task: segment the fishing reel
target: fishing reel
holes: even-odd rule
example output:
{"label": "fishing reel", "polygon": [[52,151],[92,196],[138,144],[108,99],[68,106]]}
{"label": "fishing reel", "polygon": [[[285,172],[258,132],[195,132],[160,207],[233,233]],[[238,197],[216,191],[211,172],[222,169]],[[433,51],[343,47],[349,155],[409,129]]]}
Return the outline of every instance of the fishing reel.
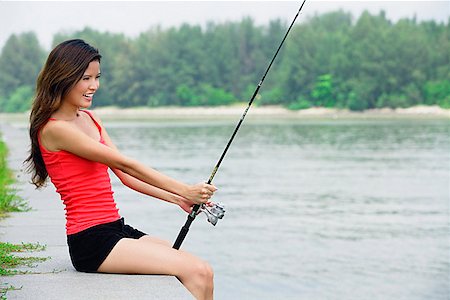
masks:
{"label": "fishing reel", "polygon": [[208,222],[209,222],[214,226],[218,223],[218,219],[222,219],[225,213],[225,208],[223,204],[219,203],[213,203],[212,207],[204,204],[203,203],[197,213],[198,214],[202,212],[206,214]]}

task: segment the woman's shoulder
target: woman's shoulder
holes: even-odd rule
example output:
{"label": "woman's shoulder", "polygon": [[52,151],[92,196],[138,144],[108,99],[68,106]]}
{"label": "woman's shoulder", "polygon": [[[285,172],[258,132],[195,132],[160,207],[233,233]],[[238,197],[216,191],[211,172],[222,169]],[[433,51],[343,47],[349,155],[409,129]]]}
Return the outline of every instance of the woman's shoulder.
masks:
{"label": "woman's shoulder", "polygon": [[59,141],[64,139],[72,135],[75,130],[74,126],[68,122],[60,120],[55,119],[46,123],[41,129],[39,133],[40,137],[40,141],[45,148],[50,151],[56,151],[60,150],[58,146],[59,145]]}
{"label": "woman's shoulder", "polygon": [[41,132],[41,136],[45,136],[54,135],[60,132],[64,132],[73,129],[73,125],[69,122],[63,121],[65,120],[60,120],[55,118],[51,118],[42,128],[40,131]]}

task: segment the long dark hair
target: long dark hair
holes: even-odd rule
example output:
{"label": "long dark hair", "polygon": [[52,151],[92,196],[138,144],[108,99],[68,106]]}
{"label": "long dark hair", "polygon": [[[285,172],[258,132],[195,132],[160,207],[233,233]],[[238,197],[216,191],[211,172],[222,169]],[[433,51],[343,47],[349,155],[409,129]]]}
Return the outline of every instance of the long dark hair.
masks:
{"label": "long dark hair", "polygon": [[51,116],[60,106],[63,98],[76,84],[82,77],[90,62],[95,61],[100,61],[101,57],[97,49],[80,39],[74,39],[65,41],[56,46],[49,55],[46,62],[37,79],[35,97],[31,108],[29,133],[31,141],[30,153],[28,157],[25,161],[28,172],[32,173],[31,182],[38,188],[44,186],[48,175],[39,146],[38,137],[40,130],[46,123]]}

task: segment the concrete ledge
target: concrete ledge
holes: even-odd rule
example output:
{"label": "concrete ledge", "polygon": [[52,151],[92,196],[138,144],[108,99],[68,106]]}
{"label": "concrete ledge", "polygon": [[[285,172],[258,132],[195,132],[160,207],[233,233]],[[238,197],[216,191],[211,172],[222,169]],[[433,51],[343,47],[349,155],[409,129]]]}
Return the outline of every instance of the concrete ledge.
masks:
{"label": "concrete ledge", "polygon": [[4,278],[7,283],[17,287],[23,287],[19,290],[10,291],[6,294],[8,299],[65,299],[69,300],[88,299],[186,299],[192,299],[183,288],[176,285],[173,277],[147,275],[147,276],[104,274],[93,274],[69,272],[63,272],[52,274],[18,275],[11,278]]}
{"label": "concrete ledge", "polygon": [[8,299],[147,299],[194,299],[191,295],[174,276],[147,275],[89,274],[75,271],[71,263],[66,242],[64,210],[59,197],[51,186],[39,192],[29,183],[29,175],[24,174],[22,163],[26,157],[29,146],[28,136],[26,130],[2,123],[0,127],[0,132],[9,149],[10,153],[8,160],[9,167],[15,171],[19,182],[17,186],[18,194],[29,202],[32,210],[28,212],[16,213],[11,213],[9,217],[0,221],[0,240],[4,242],[17,243],[39,243],[47,246],[45,251],[20,254],[27,256],[50,257],[47,261],[38,264],[34,267],[24,267],[20,270],[32,272],[30,274],[2,277],[2,285],[12,286],[19,289],[6,292]]}

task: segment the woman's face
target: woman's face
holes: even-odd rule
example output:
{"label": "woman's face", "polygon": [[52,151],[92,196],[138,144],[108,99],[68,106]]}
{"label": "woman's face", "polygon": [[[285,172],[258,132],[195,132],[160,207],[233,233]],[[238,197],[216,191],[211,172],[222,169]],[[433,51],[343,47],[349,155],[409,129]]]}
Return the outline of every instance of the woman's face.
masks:
{"label": "woman's face", "polygon": [[80,108],[89,108],[92,104],[93,96],[95,92],[96,92],[100,85],[99,79],[100,77],[100,63],[97,61],[93,61],[89,63],[89,64],[82,77],[63,99],[63,101],[71,104]]}

